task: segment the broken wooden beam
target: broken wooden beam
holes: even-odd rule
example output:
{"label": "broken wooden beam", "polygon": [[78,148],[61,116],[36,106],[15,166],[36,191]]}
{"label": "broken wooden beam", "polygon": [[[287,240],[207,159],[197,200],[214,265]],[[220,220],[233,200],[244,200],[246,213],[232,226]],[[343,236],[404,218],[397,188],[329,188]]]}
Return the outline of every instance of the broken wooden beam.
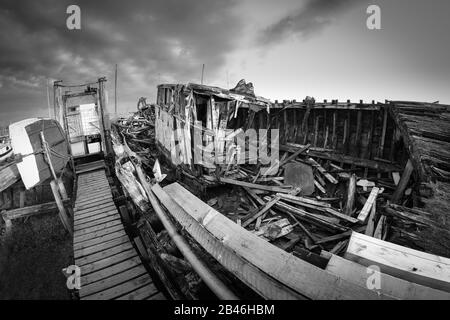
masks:
{"label": "broken wooden beam", "polygon": [[[359,158],[338,153],[334,152],[322,151],[315,151],[310,149],[308,154],[312,157],[338,162],[340,163],[353,164],[357,167],[362,167],[376,170],[386,172],[401,171],[401,167],[397,165],[380,161],[364,159]],[[287,145],[280,145],[280,151],[296,152],[297,148],[293,148]]]}
{"label": "broken wooden beam", "polygon": [[236,185],[238,186],[251,188],[256,189],[273,192],[285,193],[289,193],[291,190],[291,188],[285,188],[274,186],[270,186],[251,183],[232,179],[228,178],[224,178],[223,177],[219,178],[219,181],[224,183]]}
{"label": "broken wooden beam", "polygon": [[[297,208],[281,201],[278,201],[274,206],[275,208],[284,212],[288,211],[289,212],[302,219],[317,226],[333,231],[337,231],[344,232],[348,230],[348,228],[344,227],[321,218],[317,215],[308,212],[299,208]],[[265,197],[266,200],[269,197]]]}
{"label": "broken wooden beam", "polygon": [[336,184],[339,182],[329,173],[318,163],[313,159],[309,157],[308,161],[311,165],[317,169],[328,181],[334,184]]}
{"label": "broken wooden beam", "polygon": [[301,148],[285,159],[279,163],[280,168],[290,161],[294,160],[301,154],[305,152],[309,149],[310,145],[311,144],[307,144],[307,145]]}
{"label": "broken wooden beam", "polygon": [[413,165],[411,160],[408,160],[400,180],[396,189],[391,199],[391,203],[398,204],[401,200],[403,196],[405,190],[409,182],[411,175],[413,171],[414,170]]}
{"label": "broken wooden beam", "polygon": [[337,211],[333,209],[329,203],[325,203],[306,198],[291,195],[281,194],[276,194],[284,200],[301,206],[314,209],[319,211],[324,212],[351,223],[357,223],[358,221],[357,219],[346,215]]}
{"label": "broken wooden beam", "polygon": [[[28,217],[40,214],[50,213],[51,212],[55,212],[58,208],[56,202],[49,202],[47,203],[41,204],[24,207],[8,210],[2,212],[2,216],[6,219],[11,220]],[[71,204],[70,200],[63,201],[63,205],[66,207]]]}
{"label": "broken wooden beam", "polygon": [[363,209],[361,211],[358,216],[358,220],[363,223],[365,222],[370,212],[372,207],[376,200],[377,196],[379,192],[379,188],[375,187],[373,187],[371,192],[367,200],[364,205]]}
{"label": "broken wooden beam", "polygon": [[246,227],[259,217],[266,213],[274,204],[279,201],[280,197],[281,196],[275,196],[272,200],[268,201],[262,209],[254,215],[242,223],[242,227]]}

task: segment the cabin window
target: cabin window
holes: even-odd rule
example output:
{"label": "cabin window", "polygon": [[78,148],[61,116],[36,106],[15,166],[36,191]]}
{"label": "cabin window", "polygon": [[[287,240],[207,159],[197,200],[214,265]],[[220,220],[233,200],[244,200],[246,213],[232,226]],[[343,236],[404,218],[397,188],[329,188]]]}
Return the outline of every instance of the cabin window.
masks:
{"label": "cabin window", "polygon": [[162,87],[158,88],[157,99],[157,104],[160,105],[164,104],[164,92],[165,94],[164,88],[160,88]]}
{"label": "cabin window", "polygon": [[165,93],[164,104],[169,105],[171,103],[172,93],[172,89],[168,88],[165,88]]}
{"label": "cabin window", "polygon": [[202,127],[206,127],[207,112],[209,96],[205,96],[195,95],[196,108],[197,114],[197,120],[202,122]]}

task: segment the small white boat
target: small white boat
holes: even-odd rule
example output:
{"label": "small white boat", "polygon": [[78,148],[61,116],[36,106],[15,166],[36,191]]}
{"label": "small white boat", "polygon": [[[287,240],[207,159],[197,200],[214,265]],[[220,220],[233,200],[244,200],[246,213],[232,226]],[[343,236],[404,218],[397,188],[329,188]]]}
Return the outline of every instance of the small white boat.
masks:
{"label": "small white boat", "polygon": [[23,120],[9,125],[9,130],[12,148],[15,155],[19,173],[26,188],[29,189],[38,184],[52,177],[52,173],[43,153],[43,148],[40,133],[44,132],[44,137],[51,151],[50,159],[56,174],[60,174],[70,159],[69,145],[66,138],[66,135],[61,126],[56,120],[50,119],[35,118]]}
{"label": "small white boat", "polygon": [[13,156],[13,151],[11,145],[8,141],[0,141],[0,163]]}

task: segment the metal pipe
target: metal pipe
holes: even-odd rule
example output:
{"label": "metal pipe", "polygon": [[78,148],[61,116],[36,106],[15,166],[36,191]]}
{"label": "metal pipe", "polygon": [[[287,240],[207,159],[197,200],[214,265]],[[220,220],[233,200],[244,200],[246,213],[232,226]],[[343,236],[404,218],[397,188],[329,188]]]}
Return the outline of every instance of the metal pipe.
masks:
{"label": "metal pipe", "polygon": [[211,270],[194,254],[189,246],[184,239],[178,233],[175,227],[166,215],[158,202],[158,201],[145,177],[144,173],[139,165],[134,165],[140,181],[155,211],[169,235],[176,245],[177,247],[199,276],[217,297],[223,300],[238,300],[238,298]]}

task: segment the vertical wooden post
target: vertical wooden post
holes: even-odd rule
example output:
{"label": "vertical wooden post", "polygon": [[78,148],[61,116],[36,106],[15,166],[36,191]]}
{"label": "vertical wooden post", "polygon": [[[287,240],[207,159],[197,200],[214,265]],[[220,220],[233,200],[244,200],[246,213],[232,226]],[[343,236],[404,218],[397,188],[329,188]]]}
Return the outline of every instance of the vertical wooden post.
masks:
{"label": "vertical wooden post", "polygon": [[329,128],[330,127],[326,126],[325,136],[324,141],[323,148],[327,148],[328,139],[329,133]]}
{"label": "vertical wooden post", "polygon": [[347,118],[344,123],[344,137],[343,142],[344,146],[344,154],[348,154],[349,153],[350,139],[350,130],[351,126],[350,124],[351,118],[351,114],[349,109],[347,112]]}
{"label": "vertical wooden post", "polygon": [[25,189],[21,188],[19,192],[19,207],[22,208],[25,206]]}
{"label": "vertical wooden post", "polygon": [[295,143],[297,142],[297,135],[298,131],[297,120],[297,115],[298,111],[297,108],[294,108],[293,111],[293,126],[292,124],[293,129],[292,138],[292,142]]}
{"label": "vertical wooden post", "polygon": [[51,160],[49,147],[44,136],[43,130],[42,132],[41,130],[40,135],[40,136],[45,156],[54,180],[58,183],[59,189],[62,196],[64,200],[68,199],[66,190],[64,185],[61,179],[58,178],[55,171]]}
{"label": "vertical wooden post", "polygon": [[308,121],[309,117],[312,107],[312,105],[310,101],[308,101],[307,104],[305,113],[303,118],[302,123],[301,131],[304,137],[303,138],[303,144],[307,144],[306,143],[308,140]]}
{"label": "vertical wooden post", "polygon": [[362,112],[363,111],[359,110],[357,112],[357,119],[356,132],[354,145],[355,151],[354,149],[353,155],[358,157],[360,153],[361,149],[361,143],[360,138],[362,130]]}
{"label": "vertical wooden post", "polygon": [[50,184],[55,201],[57,205],[59,211],[59,215],[62,223],[65,228],[70,234],[71,235],[73,234],[70,222],[68,216],[64,207],[63,202],[60,196],[58,185],[56,181],[52,180]]}
{"label": "vertical wooden post", "polygon": [[6,210],[2,210],[1,212],[0,210],[0,215],[4,221],[5,225],[6,234],[9,235],[11,233],[12,227],[12,223],[10,219],[7,218],[2,214],[7,211]]}
{"label": "vertical wooden post", "polygon": [[387,123],[387,117],[388,113],[386,108],[384,108],[383,116],[383,120],[381,136],[378,150],[377,155],[378,158],[383,158],[384,150],[385,139],[386,135]]}
{"label": "vertical wooden post", "polygon": [[313,146],[316,147],[317,147],[318,134],[319,124],[319,118],[318,114],[315,118],[315,126],[314,137]]}
{"label": "vertical wooden post", "polygon": [[332,136],[332,149],[335,150],[336,150],[337,146],[337,135],[336,137],[337,129],[337,111],[333,111],[333,119]]}
{"label": "vertical wooden post", "polygon": [[345,213],[346,214],[350,216],[353,212],[354,203],[355,199],[356,185],[356,175],[352,174],[349,180],[348,184],[348,188],[347,199],[344,211]]}
{"label": "vertical wooden post", "polygon": [[285,109],[284,108],[283,115],[284,135],[283,140],[284,138],[284,143],[287,143],[289,140],[289,125],[288,120],[287,109]]}
{"label": "vertical wooden post", "polygon": [[8,189],[9,196],[9,200],[8,204],[9,202],[8,208],[14,208],[15,205],[14,200],[14,187],[12,187]]}

